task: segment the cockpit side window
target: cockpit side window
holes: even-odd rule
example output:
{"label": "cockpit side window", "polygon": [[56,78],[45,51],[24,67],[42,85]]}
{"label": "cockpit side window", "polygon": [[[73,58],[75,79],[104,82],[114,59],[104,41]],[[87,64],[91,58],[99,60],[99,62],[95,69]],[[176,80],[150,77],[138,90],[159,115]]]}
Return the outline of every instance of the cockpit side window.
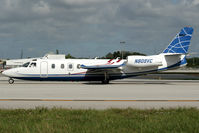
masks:
{"label": "cockpit side window", "polygon": [[21,66],[24,67],[29,67],[27,66],[31,63],[29,62],[26,63]]}
{"label": "cockpit side window", "polygon": [[36,62],[32,62],[29,67],[36,67]]}

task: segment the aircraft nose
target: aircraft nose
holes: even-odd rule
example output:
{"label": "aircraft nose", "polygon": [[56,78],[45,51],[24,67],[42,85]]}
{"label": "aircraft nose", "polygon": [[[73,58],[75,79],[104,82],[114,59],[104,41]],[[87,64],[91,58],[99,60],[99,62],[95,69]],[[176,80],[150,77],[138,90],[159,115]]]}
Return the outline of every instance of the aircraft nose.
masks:
{"label": "aircraft nose", "polygon": [[1,73],[5,76],[7,76],[7,70],[6,70]]}
{"label": "aircraft nose", "polygon": [[11,77],[13,74],[14,73],[10,70],[6,70],[2,72],[3,75],[9,77]]}

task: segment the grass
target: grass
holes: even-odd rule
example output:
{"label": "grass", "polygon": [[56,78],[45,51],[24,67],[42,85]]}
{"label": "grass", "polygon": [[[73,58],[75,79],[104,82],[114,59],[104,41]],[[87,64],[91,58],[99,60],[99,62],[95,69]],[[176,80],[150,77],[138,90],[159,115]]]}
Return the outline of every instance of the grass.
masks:
{"label": "grass", "polygon": [[36,109],[32,109],[24,110],[26,109],[6,110],[0,110],[0,132],[5,133],[54,133],[64,132],[65,133],[124,133],[145,132],[149,133],[160,132],[173,132],[180,133],[178,132],[199,133],[199,110],[194,108],[190,108],[186,109],[184,108],[172,109],[147,110],[123,109],[94,110],[82,110],[62,109],[52,108],[54,109],[38,108]]}

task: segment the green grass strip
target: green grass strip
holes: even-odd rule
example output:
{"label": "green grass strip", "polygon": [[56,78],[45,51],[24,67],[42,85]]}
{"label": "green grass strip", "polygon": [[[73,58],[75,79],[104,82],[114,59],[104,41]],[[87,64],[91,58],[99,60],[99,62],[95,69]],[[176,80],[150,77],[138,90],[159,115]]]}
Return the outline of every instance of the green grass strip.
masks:
{"label": "green grass strip", "polygon": [[61,132],[68,133],[135,133],[133,132],[154,133],[174,132],[178,133],[180,132],[195,133],[199,133],[199,110],[195,108],[189,108],[167,109],[161,109],[157,110],[153,109],[149,110],[140,110],[128,108],[129,109],[119,109],[97,110],[81,110],[63,109],[55,108],[51,109],[41,108],[33,109],[0,110],[0,132],[5,133],[57,133]]}

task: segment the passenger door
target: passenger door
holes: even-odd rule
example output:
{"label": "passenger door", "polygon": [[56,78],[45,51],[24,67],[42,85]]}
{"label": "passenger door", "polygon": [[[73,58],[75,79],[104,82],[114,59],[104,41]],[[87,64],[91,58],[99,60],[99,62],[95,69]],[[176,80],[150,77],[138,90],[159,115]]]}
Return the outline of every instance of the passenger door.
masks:
{"label": "passenger door", "polygon": [[47,78],[48,76],[48,63],[46,61],[42,61],[44,62],[41,62],[40,67],[40,77],[43,78]]}

